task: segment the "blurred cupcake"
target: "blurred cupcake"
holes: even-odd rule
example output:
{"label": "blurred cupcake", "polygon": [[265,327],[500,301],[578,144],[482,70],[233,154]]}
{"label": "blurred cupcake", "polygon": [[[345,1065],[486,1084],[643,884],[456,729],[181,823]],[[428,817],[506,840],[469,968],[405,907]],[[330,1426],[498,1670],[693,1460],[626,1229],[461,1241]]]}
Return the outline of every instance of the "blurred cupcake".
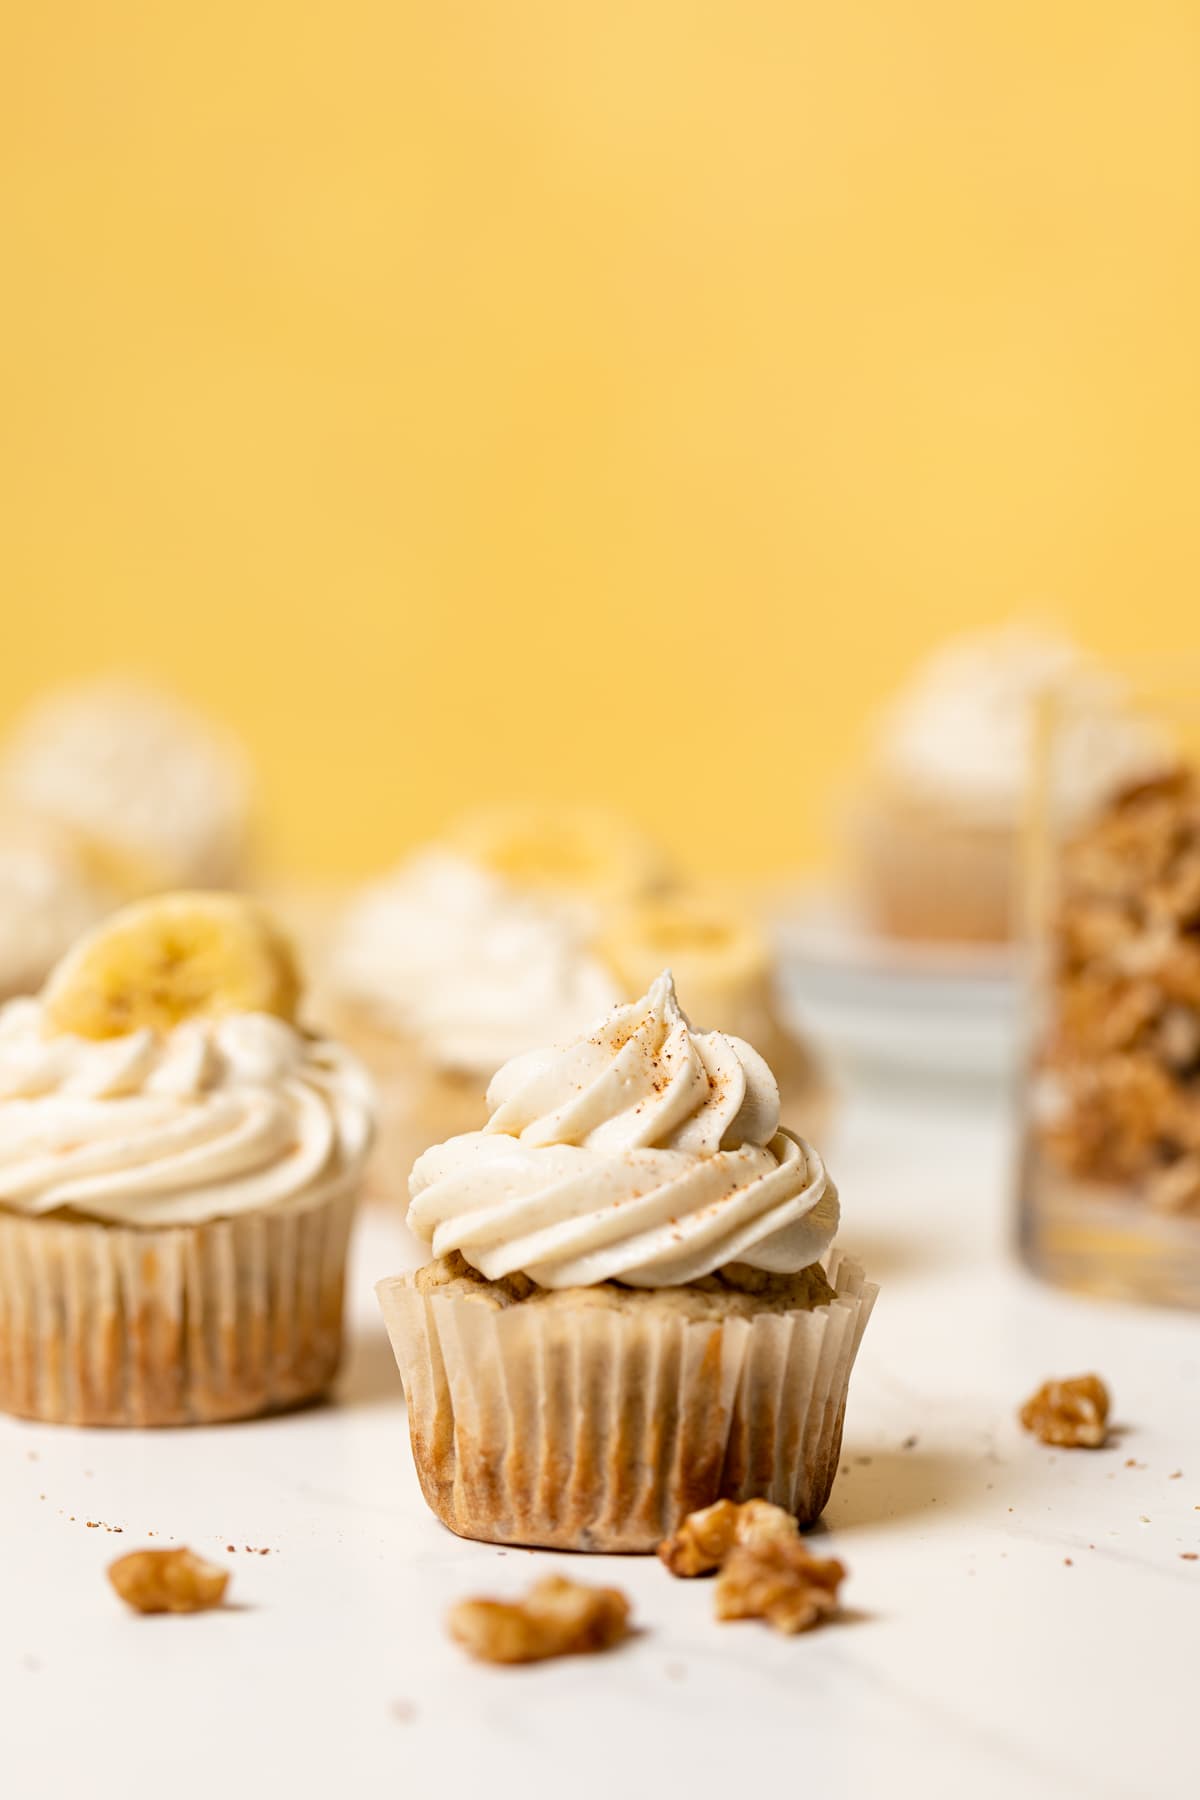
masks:
{"label": "blurred cupcake", "polygon": [[585,927],[594,928],[599,916],[611,906],[648,894],[662,885],[666,874],[666,862],[656,846],[622,818],[601,809],[562,805],[515,803],[478,810],[460,818],[447,833],[446,845],[512,886],[575,911]]}
{"label": "blurred cupcake", "polygon": [[1084,815],[1123,785],[1161,767],[1162,751],[1145,726],[1126,711],[1120,684],[1065,638],[1023,626],[1010,626],[956,640],[934,654],[887,710],[877,729],[868,776],[849,820],[855,887],[869,924],[888,935],[910,939],[1000,942],[1012,935],[1016,863],[1033,768],[1038,703],[1046,694],[1067,684],[1085,698],[1074,753],[1064,764],[1063,788],[1052,799],[1065,820]]}
{"label": "blurred cupcake", "polygon": [[250,1417],[313,1398],[330,1384],[340,1357],[344,1262],[350,1222],[372,1128],[368,1077],[345,1052],[296,1025],[299,980],[289,949],[258,909],[232,895],[168,894],[127,907],[85,937],[59,962],[40,998],[15,1000],[0,1010],[0,1408],[25,1417],[84,1425],[171,1425]]}
{"label": "blurred cupcake", "polygon": [[48,821],[0,809],[0,1001],[36,990],[55,962],[83,931],[115,906],[117,899],[70,837]]}
{"label": "blurred cupcake", "polygon": [[784,1115],[818,1137],[828,1116],[829,1091],[808,1046],[781,1020],[774,988],[769,947],[763,931],[746,912],[712,894],[678,891],[632,903],[614,912],[607,921],[597,946],[616,978],[623,997],[632,998],[645,993],[662,967],[669,966],[681,991],[688,996],[689,1015],[701,1028],[719,1020],[721,1028],[753,1043],[772,1068],[779,1087]]}
{"label": "blurred cupcake", "polygon": [[832,1251],[839,1201],[818,1154],[779,1125],[779,1094],[767,1063],[740,1038],[691,1030],[665,974],[642,1000],[621,1006],[569,1048],[529,1053],[504,1067],[491,1084],[487,1127],[428,1150],[412,1172],[409,1224],[437,1259],[422,1269],[380,1282],[377,1291],[405,1387],[414,1459],[428,1505],[456,1533],[489,1541],[596,1551],[651,1551],[686,1515],[721,1498],[768,1497],[810,1522],[822,1511],[836,1472],[849,1374],[875,1294],[858,1268]]}
{"label": "blurred cupcake", "polygon": [[236,743],[213,724],[172,697],[137,682],[107,678],[56,691],[34,704],[17,722],[0,757],[0,784],[17,805],[70,831],[90,855],[102,876],[128,896],[173,886],[235,886],[245,874],[253,796],[248,766]]}
{"label": "blurred cupcake", "polygon": [[482,1121],[488,1081],[502,1062],[543,1042],[569,1040],[621,997],[612,976],[588,949],[573,912],[532,897],[459,855],[436,849],[420,853],[362,892],[344,914],[332,953],[329,977],[331,1016],[373,1071],[380,1085],[381,1135],[376,1167],[379,1186],[392,1193],[421,1150],[443,1137],[472,1129]]}

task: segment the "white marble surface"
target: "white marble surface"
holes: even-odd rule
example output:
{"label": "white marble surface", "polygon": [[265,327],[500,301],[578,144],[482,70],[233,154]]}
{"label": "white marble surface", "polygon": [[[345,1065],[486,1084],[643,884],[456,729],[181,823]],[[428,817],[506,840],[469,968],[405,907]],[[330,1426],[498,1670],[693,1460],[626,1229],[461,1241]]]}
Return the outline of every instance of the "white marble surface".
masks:
{"label": "white marble surface", "polygon": [[[338,1405],[259,1425],[166,1434],[81,1433],[0,1421],[2,1792],[6,1800],[281,1793],[291,1800],[386,1791],[464,1796],[730,1796],[793,1790],[838,1796],[1195,1796],[1200,1790],[1195,1688],[1200,1626],[1200,1552],[1200,1319],[1077,1302],[1036,1286],[1007,1257],[1006,1134],[999,1104],[918,1102],[898,1095],[850,1104],[829,1155],[844,1191],[847,1242],[884,1286],[852,1389],[843,1466],[820,1539],[850,1566],[844,1622],[790,1641],[753,1624],[717,1626],[706,1585],[673,1581],[654,1560],[574,1559],[458,1543],[427,1516],[409,1462],[397,1380],[373,1310],[369,1281],[395,1262],[395,1233],[377,1216],[361,1236],[354,1289],[358,1337]],[[643,1634],[612,1655],[514,1671],[474,1668],[442,1634],[447,1603],[468,1592],[511,1592],[552,1564],[623,1585],[632,1597]],[[124,1612],[102,1575],[118,1551],[175,1539],[230,1562],[232,1607],[193,1618],[142,1619]],[[1111,1382],[1121,1434],[1111,1450],[1054,1454],[1023,1436],[1014,1406],[1045,1375],[1096,1368]]]}

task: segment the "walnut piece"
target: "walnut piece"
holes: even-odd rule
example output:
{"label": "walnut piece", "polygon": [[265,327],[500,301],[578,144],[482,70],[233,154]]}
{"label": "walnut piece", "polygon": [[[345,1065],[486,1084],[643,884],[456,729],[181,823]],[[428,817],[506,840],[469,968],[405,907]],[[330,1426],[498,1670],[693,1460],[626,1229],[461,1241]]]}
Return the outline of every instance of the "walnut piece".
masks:
{"label": "walnut piece", "polygon": [[709,1507],[689,1514],[674,1535],[659,1544],[658,1555],[670,1572],[679,1577],[693,1577],[710,1573],[719,1568],[735,1546],[753,1546],[775,1538],[798,1538],[797,1520],[784,1509],[762,1499],[755,1499],[739,1504],[723,1498]]}
{"label": "walnut piece", "polygon": [[837,1611],[839,1587],[847,1572],[840,1560],[813,1558],[799,1537],[771,1536],[753,1543],[734,1545],[718,1574],[715,1589],[715,1616],[720,1622],[760,1617],[781,1633],[794,1634],[810,1628]]}
{"label": "walnut piece", "polygon": [[1106,1384],[1094,1373],[1071,1378],[1047,1380],[1023,1405],[1019,1414],[1022,1425],[1046,1444],[1061,1447],[1102,1447],[1106,1441],[1110,1399]]}
{"label": "walnut piece", "polygon": [[552,1575],[537,1581],[522,1602],[507,1602],[481,1598],[462,1600],[451,1609],[447,1622],[450,1635],[472,1655],[481,1660],[508,1664],[536,1661],[559,1656],[605,1651],[628,1636],[630,1606],[620,1590],[589,1586]]}
{"label": "walnut piece", "polygon": [[135,1610],[144,1613],[186,1613],[210,1609],[221,1605],[228,1583],[229,1572],[182,1547],[173,1549],[147,1549],[130,1553],[112,1563],[107,1571],[110,1582],[120,1597]]}

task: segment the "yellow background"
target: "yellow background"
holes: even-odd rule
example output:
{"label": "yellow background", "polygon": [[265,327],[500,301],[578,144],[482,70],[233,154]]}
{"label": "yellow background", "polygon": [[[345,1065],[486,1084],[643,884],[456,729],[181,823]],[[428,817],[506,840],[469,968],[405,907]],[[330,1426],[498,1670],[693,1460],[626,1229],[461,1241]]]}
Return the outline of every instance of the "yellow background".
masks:
{"label": "yellow background", "polygon": [[852,760],[865,716],[916,655],[948,630],[1014,610],[1055,615],[1103,650],[1195,642],[1200,394],[1200,10],[1191,1],[918,0],[820,6],[813,0],[392,0],[154,1],[6,0],[0,19],[0,568],[5,601],[0,716],[47,679],[115,663],[154,671],[233,720],[260,759],[277,854],[314,872],[370,867],[468,801],[512,791],[626,804],[701,868],[782,869],[818,848],[829,784]]}

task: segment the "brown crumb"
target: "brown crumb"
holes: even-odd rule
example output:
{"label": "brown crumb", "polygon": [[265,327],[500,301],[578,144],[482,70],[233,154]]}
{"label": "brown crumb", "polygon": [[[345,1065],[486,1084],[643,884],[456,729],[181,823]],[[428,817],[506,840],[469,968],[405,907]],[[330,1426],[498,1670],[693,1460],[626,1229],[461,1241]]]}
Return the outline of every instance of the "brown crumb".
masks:
{"label": "brown crumb", "polygon": [[1182,1478],[1182,1470],[1176,1470],[1168,1476],[1168,1480],[1176,1480]]}
{"label": "brown crumb", "polygon": [[1064,1447],[1100,1448],[1107,1440],[1107,1422],[1110,1404],[1108,1390],[1099,1375],[1087,1374],[1079,1377],[1047,1380],[1023,1405],[1019,1415],[1022,1425],[1046,1444]]}
{"label": "brown crumb", "polygon": [[1200,1553],[1194,1552],[1184,1552],[1180,1554],[1180,1560],[1194,1561],[1200,1559]]}
{"label": "brown crumb", "polygon": [[1068,1557],[1067,1557],[1063,1559],[1064,1561],[1064,1565],[1068,1567],[1073,1567],[1073,1559]]}
{"label": "brown crumb", "polygon": [[135,1610],[144,1613],[184,1613],[209,1609],[221,1605],[228,1583],[229,1572],[202,1559],[185,1547],[170,1550],[143,1550],[127,1554],[110,1565],[107,1571],[110,1582],[120,1597]]}
{"label": "brown crumb", "polygon": [[755,1499],[739,1504],[723,1498],[707,1508],[692,1513],[685,1518],[676,1533],[658,1545],[658,1556],[671,1573],[679,1577],[693,1577],[711,1573],[719,1568],[734,1547],[758,1544],[772,1538],[797,1538],[798,1522],[789,1512],[764,1500]]}
{"label": "brown crumb", "polygon": [[837,1611],[839,1587],[847,1572],[838,1559],[814,1559],[800,1540],[776,1536],[751,1545],[735,1546],[722,1566],[715,1585],[715,1617],[720,1621],[760,1618],[782,1633],[794,1634],[810,1628]]}
{"label": "brown crumb", "polygon": [[620,1590],[588,1586],[552,1574],[536,1582],[522,1602],[507,1602],[482,1598],[462,1600],[451,1609],[447,1622],[450,1635],[472,1655],[481,1660],[504,1664],[527,1663],[565,1655],[590,1653],[608,1649],[628,1636],[630,1606]]}

